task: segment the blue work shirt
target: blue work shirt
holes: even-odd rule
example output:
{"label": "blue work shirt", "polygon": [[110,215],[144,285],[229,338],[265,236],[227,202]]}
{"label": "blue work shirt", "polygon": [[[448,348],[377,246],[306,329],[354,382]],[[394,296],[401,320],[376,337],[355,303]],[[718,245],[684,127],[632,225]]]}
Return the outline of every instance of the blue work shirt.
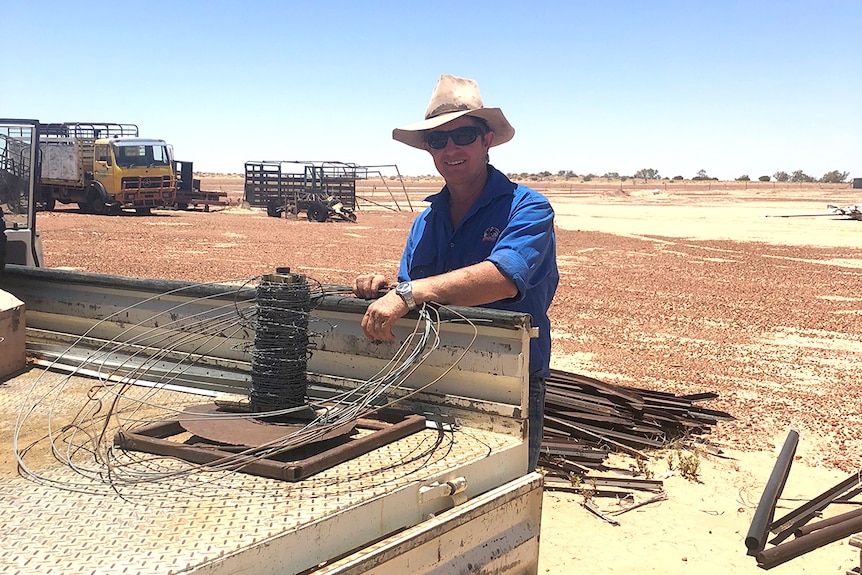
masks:
{"label": "blue work shirt", "polygon": [[551,346],[550,323],[547,312],[555,293],[559,278],[556,260],[556,248],[554,226],[554,212],[548,200],[541,194],[525,186],[513,183],[503,173],[489,165],[487,182],[482,193],[457,227],[453,228],[450,215],[450,193],[447,187],[425,199],[431,203],[413,223],[400,264],[399,281],[406,281],[438,275],[489,260],[516,285],[519,293],[515,297],[486,304],[481,307],[530,313],[533,327],[538,327],[538,337],[530,340],[530,374],[536,376],[548,378]]}

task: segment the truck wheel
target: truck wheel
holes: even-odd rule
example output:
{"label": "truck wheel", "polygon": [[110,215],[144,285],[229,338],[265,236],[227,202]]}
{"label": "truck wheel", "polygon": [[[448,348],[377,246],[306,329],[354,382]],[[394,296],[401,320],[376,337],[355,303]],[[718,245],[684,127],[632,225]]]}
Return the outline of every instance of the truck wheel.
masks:
{"label": "truck wheel", "polygon": [[309,221],[325,222],[328,218],[328,209],[322,202],[312,202],[307,209],[307,217]]}
{"label": "truck wheel", "polygon": [[54,211],[56,203],[56,202],[55,198],[51,197],[43,202],[43,209],[46,211]]}
{"label": "truck wheel", "polygon": [[96,181],[91,185],[87,195],[86,212],[100,215],[109,213],[109,207],[104,200],[105,194],[104,188],[100,182]]}
{"label": "truck wheel", "polygon": [[108,211],[107,206],[101,198],[97,196],[88,199],[87,206],[87,212],[95,214],[100,215],[106,214]]}
{"label": "truck wheel", "polygon": [[108,213],[108,207],[99,195],[98,192],[91,192],[87,197],[87,202],[84,206],[84,211],[90,214],[96,214],[100,215]]}

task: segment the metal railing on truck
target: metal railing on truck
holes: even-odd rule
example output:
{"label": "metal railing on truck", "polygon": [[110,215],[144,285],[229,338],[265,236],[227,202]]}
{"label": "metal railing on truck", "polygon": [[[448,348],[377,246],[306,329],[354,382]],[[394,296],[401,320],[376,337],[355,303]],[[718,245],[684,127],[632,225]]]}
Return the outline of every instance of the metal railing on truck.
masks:
{"label": "metal railing on truck", "polygon": [[93,139],[117,137],[138,137],[139,133],[138,126],[134,124],[126,124],[99,122],[61,122],[59,123],[50,123],[41,125],[41,134],[44,136],[55,136],[72,137]]}

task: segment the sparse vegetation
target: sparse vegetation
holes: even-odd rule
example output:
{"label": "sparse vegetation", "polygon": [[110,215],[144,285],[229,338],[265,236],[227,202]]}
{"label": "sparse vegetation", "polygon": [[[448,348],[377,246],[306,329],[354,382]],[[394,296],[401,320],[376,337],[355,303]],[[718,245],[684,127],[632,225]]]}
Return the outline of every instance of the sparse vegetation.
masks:
{"label": "sparse vegetation", "polygon": [[790,179],[791,182],[800,183],[806,183],[815,182],[816,180],[812,177],[806,174],[801,170],[797,170],[793,172],[793,173]]}
{"label": "sparse vegetation", "polygon": [[700,170],[699,170],[696,176],[692,178],[692,180],[697,181],[713,180],[717,180],[717,178],[711,177],[709,177],[706,171],[707,170],[702,169]]}
{"label": "sparse vegetation", "polygon": [[642,179],[645,181],[653,179],[660,179],[660,176],[658,170],[651,168],[647,168],[636,171],[633,178]]}
{"label": "sparse vegetation", "polygon": [[647,479],[652,479],[654,476],[654,472],[649,468],[647,460],[641,457],[637,457],[634,465],[633,463],[630,467],[634,476],[638,476],[643,475]]}
{"label": "sparse vegetation", "polygon": [[685,438],[679,438],[669,443],[666,460],[668,471],[677,471],[681,477],[690,481],[699,481],[700,459],[697,452]]}
{"label": "sparse vegetation", "polygon": [[681,450],[677,450],[678,467],[682,477],[691,481],[698,481],[699,479],[700,460],[696,452],[692,452],[684,455]]}
{"label": "sparse vegetation", "polygon": [[845,183],[849,175],[849,172],[841,172],[837,170],[832,171],[828,172],[821,177],[819,181],[822,183]]}

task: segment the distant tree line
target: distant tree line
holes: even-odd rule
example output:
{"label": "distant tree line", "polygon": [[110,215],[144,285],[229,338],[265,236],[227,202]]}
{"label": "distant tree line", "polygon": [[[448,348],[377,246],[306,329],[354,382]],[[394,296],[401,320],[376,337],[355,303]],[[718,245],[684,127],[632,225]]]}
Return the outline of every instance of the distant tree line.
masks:
{"label": "distant tree line", "polygon": [[[609,172],[599,176],[592,173],[580,175],[571,170],[559,170],[556,174],[546,171],[535,173],[512,173],[507,175],[512,179],[537,181],[550,179],[554,177],[565,180],[580,178],[586,182],[596,178],[608,179],[625,181],[629,179],[646,181],[650,180],[667,179],[677,181],[684,180],[684,176],[678,175],[668,178],[662,178],[657,170],[652,168],[646,168],[637,171],[631,176],[621,175],[615,172]],[[782,171],[777,172],[771,176],[767,175],[760,176],[756,179],[761,182],[768,182],[774,180],[778,182],[809,183],[846,183],[850,173],[836,170],[828,172],[818,179],[806,174],[801,170],[796,170],[792,174]],[[712,180],[718,180],[718,178],[710,177],[705,170],[701,169],[692,179],[693,181]],[[734,180],[738,181],[751,181],[750,175],[741,175]]]}

